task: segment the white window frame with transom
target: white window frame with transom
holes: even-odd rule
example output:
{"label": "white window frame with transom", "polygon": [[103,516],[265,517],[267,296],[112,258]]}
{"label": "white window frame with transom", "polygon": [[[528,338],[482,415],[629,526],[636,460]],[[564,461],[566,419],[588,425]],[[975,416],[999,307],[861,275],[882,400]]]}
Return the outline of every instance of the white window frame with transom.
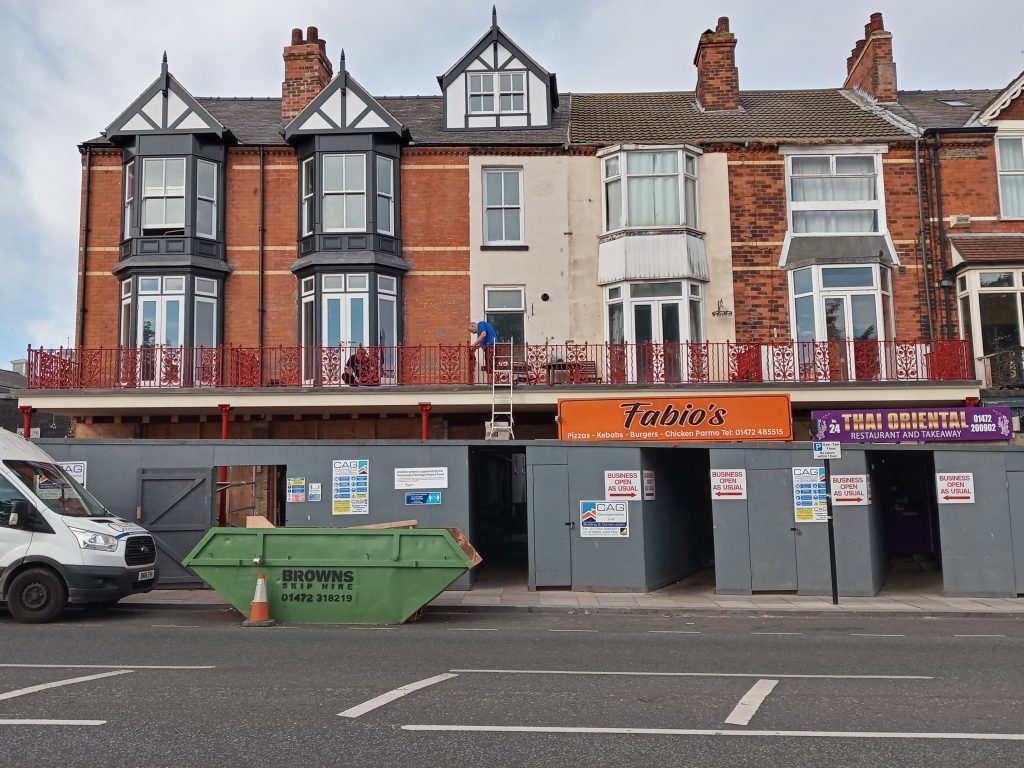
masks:
{"label": "white window frame with transom", "polygon": [[[883,157],[889,147],[874,145],[842,145],[818,147],[782,147],[779,152],[784,156],[785,170],[788,232],[795,237],[825,237],[838,235],[885,234],[888,230],[887,226],[883,172]],[[855,214],[871,213],[874,217],[869,228],[842,227],[842,213]],[[839,182],[846,179],[852,189],[854,180],[873,177],[870,193],[857,195],[843,192]],[[870,159],[871,173],[855,172],[857,162]],[[812,171],[812,166],[827,159],[827,167]],[[831,185],[820,183],[816,192],[811,182],[816,181],[833,181]],[[821,224],[813,224],[810,214],[820,214]],[[821,199],[805,199],[809,196],[816,196]],[[796,182],[809,182],[799,186]]]}
{"label": "white window frame with transom", "polygon": [[[522,167],[484,167],[482,174],[483,220],[483,244],[487,246],[525,246],[525,221],[523,199],[524,183]],[[495,177],[501,178],[497,190],[500,194],[500,199],[496,199],[489,180]],[[510,190],[506,183],[509,178],[514,178],[516,182],[511,188],[515,194],[514,198],[509,194]],[[510,222],[515,222],[517,232],[510,232]],[[500,234],[491,226],[500,223]],[[497,237],[491,236],[497,233]]]}
{"label": "white window frame with transom", "polygon": [[996,138],[996,153],[1000,208],[1000,218],[1007,220],[1024,220],[1024,133],[1006,132],[1000,130]]}
{"label": "white window frame with transom", "polygon": [[[699,182],[699,149],[683,145],[624,145],[599,153],[602,171],[602,232],[609,233],[631,229],[655,230],[700,229]],[[644,204],[639,193],[649,188],[649,204]]]}
{"label": "white window frame with transom", "polygon": [[[960,338],[970,338],[974,356],[979,359],[1007,350],[1019,350],[1024,344],[1024,266],[987,265],[968,269],[959,273],[956,280]],[[993,321],[1000,312],[1007,319],[1013,317],[1015,334],[1000,340],[986,333],[986,329],[1000,324]]]}
{"label": "white window frame with transom", "polygon": [[514,114],[526,114],[529,110],[528,90],[529,86],[529,72],[524,69],[505,71],[470,71],[466,73],[467,113],[471,115]]}
{"label": "white window frame with transom", "polygon": [[[367,232],[367,155],[363,153],[325,153],[321,160],[321,211],[322,231],[326,233],[347,232]],[[329,226],[328,204],[337,198],[341,203],[341,219],[337,226]],[[334,164],[337,159],[341,160],[341,176],[339,185],[334,184],[333,179],[329,178],[328,164]],[[350,208],[357,213],[350,219]],[[361,211],[361,219],[357,216]],[[355,173],[357,167],[359,172]]]}

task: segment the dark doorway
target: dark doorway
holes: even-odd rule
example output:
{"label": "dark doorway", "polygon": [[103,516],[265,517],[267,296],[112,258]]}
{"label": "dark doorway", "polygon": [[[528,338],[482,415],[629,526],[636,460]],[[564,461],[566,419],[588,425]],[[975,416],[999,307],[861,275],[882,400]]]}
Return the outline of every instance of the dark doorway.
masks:
{"label": "dark doorway", "polygon": [[526,487],[526,459],[525,448],[508,446],[471,448],[469,454],[470,484],[470,541],[483,558],[481,566],[473,570],[474,588],[499,588],[510,585],[526,589],[529,551],[528,546]]}
{"label": "dark doorway", "polygon": [[884,526],[885,550],[896,574],[920,571],[938,572],[941,566],[941,550],[935,482],[934,458],[930,451],[869,451],[867,456],[871,474],[870,480],[873,496],[873,505],[877,505]]}

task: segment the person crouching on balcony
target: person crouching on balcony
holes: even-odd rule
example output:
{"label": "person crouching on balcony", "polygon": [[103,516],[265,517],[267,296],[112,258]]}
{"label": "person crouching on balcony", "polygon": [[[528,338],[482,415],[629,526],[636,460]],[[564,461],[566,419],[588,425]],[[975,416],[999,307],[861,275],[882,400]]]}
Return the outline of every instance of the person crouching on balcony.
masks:
{"label": "person crouching on balcony", "polygon": [[360,344],[354,353],[347,360],[342,378],[345,383],[351,386],[357,386],[361,384],[368,373],[367,368],[369,361],[369,352]]}
{"label": "person crouching on balcony", "polygon": [[496,333],[492,325],[485,320],[474,323],[469,323],[468,330],[471,334],[477,334],[477,338],[471,345],[470,349],[474,351],[478,348],[482,349],[484,354],[484,369],[489,375],[492,371],[492,365],[491,360],[494,349],[494,344],[496,340]]}

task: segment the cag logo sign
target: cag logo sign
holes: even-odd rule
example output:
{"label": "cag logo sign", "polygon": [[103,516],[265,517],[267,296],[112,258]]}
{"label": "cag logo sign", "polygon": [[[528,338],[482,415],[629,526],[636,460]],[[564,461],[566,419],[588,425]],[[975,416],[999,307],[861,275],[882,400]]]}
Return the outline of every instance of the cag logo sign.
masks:
{"label": "cag logo sign", "polygon": [[804,467],[802,468],[798,467],[793,469],[794,476],[799,477],[805,477],[814,478],[819,477],[822,473],[822,469],[815,467]]}

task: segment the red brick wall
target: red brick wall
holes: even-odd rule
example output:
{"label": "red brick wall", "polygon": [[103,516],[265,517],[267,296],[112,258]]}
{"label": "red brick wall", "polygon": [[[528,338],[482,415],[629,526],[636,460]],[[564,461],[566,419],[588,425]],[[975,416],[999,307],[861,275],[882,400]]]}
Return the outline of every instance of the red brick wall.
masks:
{"label": "red brick wall", "polygon": [[[85,269],[86,273],[85,318],[83,347],[117,347],[120,309],[119,282],[110,272],[119,260],[123,174],[122,155],[119,150],[94,150],[92,154],[92,166],[89,208],[89,238]],[[78,303],[81,311],[82,241],[79,242]],[[85,211],[85,157],[83,153],[82,160],[82,194],[80,221]],[[77,332],[81,332],[81,312],[76,316]]]}
{"label": "red brick wall", "polygon": [[405,344],[463,344],[467,337],[465,327],[469,321],[470,280],[469,189],[468,152],[464,149],[407,148],[403,149],[401,162],[402,228],[405,257],[412,262],[412,269],[404,278],[405,304]]}
{"label": "red brick wall", "polygon": [[701,35],[695,60],[697,72],[696,97],[705,110],[734,110],[740,107],[738,70],[735,65],[735,54],[736,38],[729,30],[729,21],[727,17],[720,17],[715,32],[708,31]]}

